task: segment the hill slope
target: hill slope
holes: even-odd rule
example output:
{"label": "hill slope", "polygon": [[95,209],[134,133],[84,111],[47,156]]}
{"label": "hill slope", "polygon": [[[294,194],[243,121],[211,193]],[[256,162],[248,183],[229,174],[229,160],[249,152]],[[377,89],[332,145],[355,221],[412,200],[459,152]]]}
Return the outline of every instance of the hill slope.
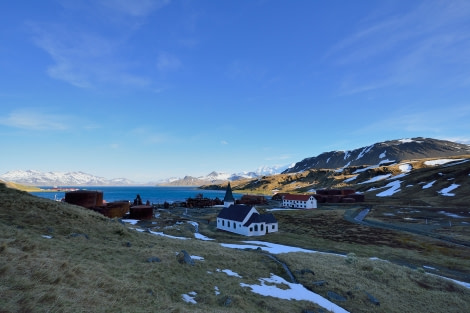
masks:
{"label": "hill slope", "polygon": [[351,166],[374,165],[397,163],[408,160],[427,158],[437,158],[454,156],[470,154],[470,146],[449,141],[427,138],[417,137],[419,138],[393,140],[377,143],[350,151],[336,151],[326,152],[314,157],[307,158],[297,163],[292,167],[282,173],[294,173],[310,169],[334,169]]}
{"label": "hill slope", "polygon": [[[330,188],[337,189],[352,188],[365,195],[367,201],[372,201],[407,204],[428,205],[450,205],[467,206],[470,201],[470,155],[460,156],[460,157],[441,159],[426,159],[405,161],[401,163],[388,165],[354,166],[337,169],[310,169],[297,173],[268,176],[257,179],[240,181],[231,183],[233,191],[249,193],[258,193],[270,195],[276,192],[307,193],[314,192],[318,189],[326,189]],[[227,185],[210,185],[202,187],[209,189],[223,189]]]}
{"label": "hill slope", "polygon": [[[264,312],[293,312],[325,310],[315,300],[301,301],[295,300],[313,292],[288,281],[284,269],[264,252],[226,248],[215,242],[194,239],[194,221],[171,218],[171,212],[159,211],[165,217],[153,223],[131,226],[80,207],[43,199],[0,185],[0,306],[4,312]],[[377,261],[352,255],[346,258],[329,254],[299,252],[279,254],[278,258],[288,263],[301,281],[328,281],[327,285],[314,287],[314,292],[326,296],[328,289],[347,296],[347,302],[332,300],[351,312],[371,312],[438,311],[445,306],[446,312],[463,312],[469,309],[470,290],[449,281],[388,262]],[[172,219],[175,225],[161,227],[177,236],[170,238],[159,232],[142,231]],[[194,265],[179,263],[179,256],[183,249],[193,256]],[[267,241],[298,236],[294,233],[284,233],[262,238]],[[223,232],[222,237],[233,242],[243,239]],[[209,225],[201,224],[199,230],[217,234]],[[260,290],[271,290],[267,294],[259,295]],[[316,273],[306,271],[311,266]],[[283,294],[288,294],[286,299],[279,298]]]}

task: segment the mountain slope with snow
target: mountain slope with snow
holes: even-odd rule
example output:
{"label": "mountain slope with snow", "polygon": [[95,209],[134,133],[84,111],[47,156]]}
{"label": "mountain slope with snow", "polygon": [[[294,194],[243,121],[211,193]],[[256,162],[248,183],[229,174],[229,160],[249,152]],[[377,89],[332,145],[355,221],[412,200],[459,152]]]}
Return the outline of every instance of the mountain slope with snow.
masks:
{"label": "mountain slope with snow", "polygon": [[429,158],[437,158],[454,156],[470,154],[470,145],[462,144],[450,141],[428,138],[416,137],[418,138],[394,140],[376,143],[369,146],[360,148],[350,151],[332,151],[323,153],[315,157],[307,158],[297,163],[292,167],[284,171],[284,173],[295,173],[310,169],[336,169],[351,166],[376,165],[383,165],[397,163],[406,160]]}

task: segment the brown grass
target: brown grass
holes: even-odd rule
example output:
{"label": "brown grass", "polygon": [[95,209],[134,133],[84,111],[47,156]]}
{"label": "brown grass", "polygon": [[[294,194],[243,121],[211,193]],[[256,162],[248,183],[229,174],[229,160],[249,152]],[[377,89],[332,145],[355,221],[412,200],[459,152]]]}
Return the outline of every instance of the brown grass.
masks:
{"label": "brown grass", "polygon": [[[240,283],[257,284],[259,278],[268,277],[273,273],[287,278],[282,267],[257,251],[246,251],[224,248],[217,243],[192,239],[178,240],[135,231],[115,219],[108,219],[94,212],[75,206],[38,198],[0,186],[0,307],[3,312],[301,312],[306,309],[318,311],[318,305],[304,301],[290,301],[254,294],[247,288],[241,288]],[[324,237],[308,231],[316,225],[306,224],[298,230],[290,227],[286,216],[286,225],[281,224],[282,232],[262,238],[249,238],[301,246],[314,249],[329,247],[333,250],[355,252],[358,256],[356,262],[347,263],[343,257],[318,254],[292,253],[277,256],[294,270],[309,268],[315,272],[315,276],[296,274],[297,280],[323,296],[329,289],[349,298],[346,302],[337,304],[352,312],[402,312],[406,311],[459,312],[469,311],[470,291],[451,282],[387,262],[369,260],[364,256],[376,246],[335,240],[338,236],[332,231]],[[200,232],[221,242],[238,242],[242,238],[228,233],[216,231],[213,225],[200,221]],[[194,266],[178,263],[176,254],[184,249],[190,254],[204,257],[204,261],[196,261]],[[167,230],[174,235],[190,237],[191,225],[185,223]],[[163,220],[185,221],[176,212],[161,211]],[[197,305],[183,302],[181,295],[195,290]],[[367,301],[365,290],[381,301],[379,308]],[[231,277],[216,269],[230,269],[243,277]],[[311,282],[323,279],[329,283],[324,287],[315,287]],[[162,262],[148,263],[147,259],[156,255]],[[462,266],[458,258],[453,258],[457,267]],[[224,305],[228,296],[232,300],[229,306]],[[215,295],[214,286],[220,290],[221,295]],[[392,250],[383,250],[384,256]],[[48,240],[42,236],[53,236]],[[320,220],[331,216],[324,215]],[[358,228],[359,234],[365,231]]]}

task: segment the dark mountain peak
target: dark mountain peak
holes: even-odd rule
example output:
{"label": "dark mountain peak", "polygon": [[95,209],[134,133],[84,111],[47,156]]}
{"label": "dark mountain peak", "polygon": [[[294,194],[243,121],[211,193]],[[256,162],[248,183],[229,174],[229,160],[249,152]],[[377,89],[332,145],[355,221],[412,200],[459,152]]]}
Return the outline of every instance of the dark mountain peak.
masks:
{"label": "dark mountain peak", "polygon": [[364,147],[348,151],[335,151],[325,152],[315,157],[309,157],[297,163],[291,168],[282,173],[290,173],[299,172],[310,169],[317,169],[321,168],[330,169],[335,169],[350,166],[377,165],[384,165],[399,162],[405,160],[442,157],[470,154],[470,145],[462,144],[450,141],[430,138],[418,137],[414,138],[391,140],[377,143]]}

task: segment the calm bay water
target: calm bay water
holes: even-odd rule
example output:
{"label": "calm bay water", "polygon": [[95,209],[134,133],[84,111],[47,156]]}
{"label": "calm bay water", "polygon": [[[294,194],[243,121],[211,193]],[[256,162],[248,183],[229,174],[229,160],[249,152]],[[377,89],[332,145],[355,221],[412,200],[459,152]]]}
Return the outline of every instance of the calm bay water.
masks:
{"label": "calm bay water", "polygon": [[[203,196],[212,199],[217,197],[223,201],[225,190],[203,190],[196,187],[166,187],[144,186],[122,186],[112,187],[108,186],[96,187],[77,187],[69,186],[63,188],[78,188],[82,189],[102,191],[104,200],[108,202],[123,200],[128,200],[132,202],[139,193],[143,202],[149,201],[154,204],[163,203],[166,201],[170,203],[177,201],[184,201],[188,198],[195,198],[197,194],[203,194]],[[65,192],[31,192],[31,194],[48,199],[61,199],[65,197]],[[239,199],[242,195],[234,193],[233,195],[235,199]],[[47,187],[42,187],[43,189],[47,189]]]}

